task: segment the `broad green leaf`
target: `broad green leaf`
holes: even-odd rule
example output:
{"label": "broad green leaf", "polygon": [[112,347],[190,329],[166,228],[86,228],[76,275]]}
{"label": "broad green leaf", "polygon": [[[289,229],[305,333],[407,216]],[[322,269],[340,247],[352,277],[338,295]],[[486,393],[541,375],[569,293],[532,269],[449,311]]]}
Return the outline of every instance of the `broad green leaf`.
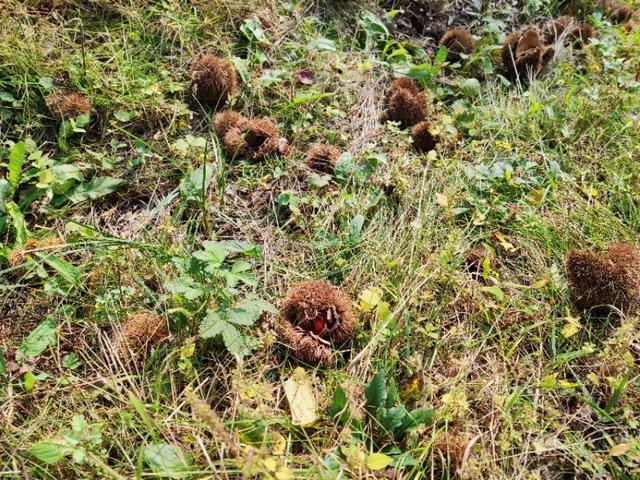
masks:
{"label": "broad green leaf", "polygon": [[27,336],[17,350],[18,353],[23,357],[35,357],[41,353],[50,345],[55,344],[57,338],[56,333],[56,329],[57,325],[56,320],[52,317],[47,317]]}
{"label": "broad green leaf", "polygon": [[225,313],[225,319],[238,325],[250,326],[254,324],[259,318],[263,312],[268,312],[276,315],[279,311],[270,303],[258,298],[247,298]]}
{"label": "broad green leaf", "polygon": [[15,231],[16,243],[15,241],[16,246],[21,246],[25,244],[28,238],[28,233],[25,222],[24,216],[22,212],[17,204],[13,202],[9,202],[6,206],[7,212],[12,222],[13,227]]}
{"label": "broad green leaf", "polygon": [[175,295],[178,294],[183,296],[188,300],[194,300],[203,295],[204,293],[202,286],[197,283],[189,276],[182,276],[175,279],[164,283],[164,287],[171,293]]}
{"label": "broad green leaf", "polygon": [[213,177],[213,174],[216,169],[215,165],[211,163],[207,163],[197,168],[187,177],[183,178],[180,184],[180,190],[186,200],[201,201],[204,193],[208,189]]}
{"label": "broad green leaf", "polygon": [[464,96],[470,98],[474,98],[479,96],[481,91],[480,83],[477,79],[473,78],[467,78],[459,81],[459,86]]}
{"label": "broad green leaf", "polygon": [[369,409],[375,411],[376,409],[384,406],[387,396],[386,380],[384,371],[380,371],[375,374],[370,383],[365,386],[365,390],[366,404]]}
{"label": "broad green leaf", "polygon": [[6,203],[10,200],[12,194],[11,191],[11,186],[8,180],[4,179],[5,178],[0,178],[0,212],[4,211],[6,207]]}
{"label": "broad green leaf", "polygon": [[334,394],[330,405],[328,411],[329,416],[331,420],[340,423],[344,423],[348,419],[349,415],[349,409],[345,407],[347,407],[347,398],[346,393],[342,387],[339,385]]}
{"label": "broad green leaf", "polygon": [[297,367],[290,378],[284,384],[284,389],[290,408],[292,420],[292,424],[304,427],[312,424],[318,419],[316,399],[311,380],[305,370],[301,367]]}
{"label": "broad green leaf", "polygon": [[8,178],[11,188],[10,197],[12,197],[18,187],[23,166],[25,159],[26,145],[24,141],[22,141],[15,144],[12,148],[9,155],[8,172]]}
{"label": "broad green leaf", "polygon": [[8,375],[8,371],[6,365],[6,360],[5,356],[4,351],[1,347],[0,349],[0,375],[4,376]]}
{"label": "broad green leaf", "polygon": [[386,431],[392,433],[402,425],[404,420],[408,413],[406,409],[403,405],[391,408],[384,408],[379,411],[379,420],[382,428]]}
{"label": "broad green leaf", "polygon": [[221,332],[224,343],[229,352],[236,355],[241,359],[252,352],[247,344],[243,335],[235,326],[230,323],[225,322]]}
{"label": "broad green leaf", "polygon": [[409,412],[405,417],[401,426],[400,427],[400,431],[404,432],[405,431],[416,427],[420,425],[428,425],[432,423],[435,415],[434,411],[425,407],[420,407]]}
{"label": "broad green leaf", "polygon": [[143,458],[154,473],[159,474],[167,478],[186,478],[190,476],[190,457],[184,453],[181,448],[176,445],[170,444],[164,442],[160,442],[144,446],[142,453]]}
{"label": "broad green leaf", "polygon": [[123,110],[119,110],[114,113],[114,117],[119,121],[122,122],[128,122],[134,118],[135,118],[135,113],[128,111]]}
{"label": "broad green leaf", "polygon": [[211,309],[202,321],[199,326],[199,333],[200,337],[205,338],[211,338],[221,334],[224,327],[224,321],[218,312]]}
{"label": "broad green leaf", "polygon": [[58,273],[68,282],[73,285],[78,286],[81,274],[79,270],[70,263],[61,258],[51,254],[45,254],[38,252],[35,254],[51,267]]}
{"label": "broad green leaf", "polygon": [[28,452],[39,460],[48,464],[55,464],[71,451],[69,447],[47,440],[37,443],[27,450]]}
{"label": "broad green leaf", "polygon": [[391,377],[388,382],[387,387],[387,398],[385,404],[386,407],[389,408],[394,407],[398,403],[399,399],[399,394],[397,384],[395,378]]}
{"label": "broad green leaf", "polygon": [[367,456],[366,463],[368,468],[373,471],[381,470],[387,467],[392,463],[393,459],[390,457],[382,453],[372,453]]}
{"label": "broad green leaf", "polygon": [[72,203],[79,203],[89,199],[93,200],[109,194],[117,190],[122,181],[124,180],[111,177],[94,177],[89,182],[78,185],[69,198]]}

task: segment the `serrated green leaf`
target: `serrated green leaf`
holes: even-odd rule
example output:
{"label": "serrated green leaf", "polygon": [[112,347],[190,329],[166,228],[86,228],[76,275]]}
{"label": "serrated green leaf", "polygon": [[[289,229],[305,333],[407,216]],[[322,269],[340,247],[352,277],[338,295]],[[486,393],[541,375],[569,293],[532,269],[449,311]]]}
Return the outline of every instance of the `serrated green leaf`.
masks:
{"label": "serrated green leaf", "polygon": [[392,376],[388,381],[387,390],[387,398],[385,404],[386,407],[389,408],[394,407],[398,402],[399,398],[399,394],[396,381]]}
{"label": "serrated green leaf", "polygon": [[170,293],[184,296],[188,300],[195,300],[204,294],[202,286],[197,283],[189,276],[182,276],[175,279],[164,283],[164,286]]}
{"label": "serrated green leaf", "polygon": [[402,425],[404,420],[408,413],[406,409],[403,405],[391,408],[382,408],[379,412],[379,419],[381,426],[386,432],[391,433],[397,429]]}
{"label": "serrated green leaf", "polygon": [[55,464],[71,451],[67,446],[59,444],[49,440],[45,440],[37,443],[27,450],[28,452],[39,460],[48,464]]}
{"label": "serrated green leaf", "polygon": [[230,353],[238,355],[242,359],[251,352],[241,332],[233,325],[229,323],[224,323],[224,326],[221,333],[222,333],[223,342]]}
{"label": "serrated green leaf", "polygon": [[57,325],[56,320],[52,317],[47,317],[25,338],[17,350],[20,356],[25,357],[35,357],[41,353],[50,345],[55,344],[57,338],[56,331]]}
{"label": "serrated green leaf", "polygon": [[428,425],[432,423],[435,415],[434,411],[425,407],[420,407],[409,412],[405,417],[399,429],[399,431],[403,432],[416,427],[420,425]]}
{"label": "serrated green leaf", "polygon": [[20,141],[13,146],[9,154],[8,173],[8,180],[11,186],[10,197],[11,198],[19,184],[22,169],[25,159],[26,149],[26,145],[24,141]]}
{"label": "serrated green leaf", "polygon": [[205,338],[211,338],[221,334],[223,328],[225,323],[221,316],[217,311],[211,310],[207,314],[200,324],[199,327],[199,333],[200,337]]}

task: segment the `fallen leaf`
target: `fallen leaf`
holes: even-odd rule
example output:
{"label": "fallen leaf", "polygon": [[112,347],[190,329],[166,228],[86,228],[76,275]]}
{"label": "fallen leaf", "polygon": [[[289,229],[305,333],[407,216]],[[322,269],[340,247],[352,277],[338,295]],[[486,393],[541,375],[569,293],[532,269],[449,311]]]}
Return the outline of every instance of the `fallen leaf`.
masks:
{"label": "fallen leaf", "polygon": [[316,401],[311,380],[304,369],[299,367],[294,370],[292,375],[284,384],[285,394],[289,403],[293,425],[308,426],[314,423],[318,418]]}
{"label": "fallen leaf", "polygon": [[631,449],[631,444],[627,443],[623,443],[615,445],[609,450],[609,455],[615,457],[623,455],[628,451]]}
{"label": "fallen leaf", "polygon": [[449,204],[448,199],[446,195],[440,193],[436,193],[436,202],[439,206],[444,207],[448,207]]}
{"label": "fallen leaf", "polygon": [[384,469],[392,463],[392,459],[385,454],[381,453],[373,453],[367,456],[366,463],[368,468],[373,471],[380,470]]}
{"label": "fallen leaf", "polygon": [[362,291],[360,298],[360,307],[363,311],[367,312],[373,309],[380,301],[383,293],[381,289],[377,287],[371,287]]}

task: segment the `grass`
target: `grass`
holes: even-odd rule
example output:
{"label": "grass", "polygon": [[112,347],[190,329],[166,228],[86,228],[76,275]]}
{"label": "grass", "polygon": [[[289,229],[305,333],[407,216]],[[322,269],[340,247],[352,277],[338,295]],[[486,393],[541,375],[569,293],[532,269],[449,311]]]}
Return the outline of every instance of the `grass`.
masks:
{"label": "grass", "polygon": [[[444,65],[441,53],[389,27],[394,23],[376,2],[259,2],[249,10],[242,1],[10,1],[0,16],[0,174],[0,332],[0,476],[8,478],[337,478],[637,478],[640,474],[638,315],[598,316],[575,307],[566,281],[565,255],[573,247],[602,251],[612,241],[636,242],[640,231],[638,96],[640,32],[609,22],[594,2],[579,2],[599,36],[581,49],[559,46],[552,66],[537,79],[509,86],[499,70],[502,37],[525,23],[541,23],[561,12],[559,2],[523,2],[514,10],[487,11],[468,26],[477,39],[476,53],[460,64]],[[193,99],[189,91],[189,65],[195,56],[210,49],[233,62],[244,81],[229,106],[244,115],[272,118],[291,145],[291,154],[254,163],[226,157],[213,130],[213,112]],[[360,328],[329,368],[316,368],[295,362],[277,334],[278,309],[290,288],[305,280],[325,280],[340,287],[352,299]],[[382,121],[387,87],[394,75],[409,73],[420,79],[429,96],[429,125],[440,141],[436,150],[420,154],[412,148],[410,130]],[[172,333],[132,362],[118,349],[117,336],[128,317],[145,311],[162,317]],[[310,381],[319,419],[311,426],[296,426],[285,385],[301,365]],[[78,91],[92,100],[92,114],[61,123],[46,109],[45,98],[56,91]],[[332,176],[310,170],[305,159],[313,143],[333,144],[343,152]],[[476,247],[489,252],[474,276],[467,270],[466,257]],[[16,169],[17,159],[23,144],[25,161]]]}

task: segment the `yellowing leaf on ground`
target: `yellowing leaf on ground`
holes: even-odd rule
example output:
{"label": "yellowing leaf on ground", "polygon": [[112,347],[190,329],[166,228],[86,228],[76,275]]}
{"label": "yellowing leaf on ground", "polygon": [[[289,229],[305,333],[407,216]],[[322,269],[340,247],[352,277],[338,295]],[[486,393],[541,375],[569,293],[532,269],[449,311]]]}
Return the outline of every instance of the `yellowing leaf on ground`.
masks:
{"label": "yellowing leaf on ground", "polygon": [[371,287],[362,291],[360,295],[360,307],[363,311],[367,312],[373,309],[380,301],[383,293],[381,289],[377,287]]}
{"label": "yellowing leaf on ground", "polygon": [[366,461],[367,466],[370,470],[374,471],[384,469],[392,463],[392,458],[382,453],[373,453],[368,455]]}
{"label": "yellowing leaf on ground", "polygon": [[436,193],[436,202],[439,206],[443,207],[447,207],[449,203],[446,195],[440,193]]}
{"label": "yellowing leaf on ground", "polygon": [[506,251],[511,252],[516,250],[515,246],[507,240],[505,236],[500,232],[496,232],[495,235],[496,239],[500,242],[501,245]]}
{"label": "yellowing leaf on ground", "polygon": [[550,281],[550,277],[545,277],[547,278],[544,278],[535,282],[533,286],[533,288],[538,289],[540,289],[546,286]]}
{"label": "yellowing leaf on ground", "polygon": [[623,443],[615,445],[609,450],[609,455],[615,457],[623,455],[628,451],[631,449],[631,444],[627,443]]}
{"label": "yellowing leaf on ground", "polygon": [[292,375],[284,384],[284,390],[289,404],[293,424],[300,426],[308,426],[314,423],[318,418],[316,401],[312,383],[307,373],[302,367],[298,367],[294,371]]}
{"label": "yellowing leaf on ground", "polygon": [[566,320],[566,323],[562,329],[561,333],[564,337],[568,339],[574,335],[579,331],[581,327],[580,322],[580,317],[575,317],[569,316],[563,319]]}
{"label": "yellowing leaf on ground", "polygon": [[287,444],[287,440],[283,435],[278,432],[272,432],[270,435],[272,447],[271,450],[274,455],[283,455],[285,452]]}

